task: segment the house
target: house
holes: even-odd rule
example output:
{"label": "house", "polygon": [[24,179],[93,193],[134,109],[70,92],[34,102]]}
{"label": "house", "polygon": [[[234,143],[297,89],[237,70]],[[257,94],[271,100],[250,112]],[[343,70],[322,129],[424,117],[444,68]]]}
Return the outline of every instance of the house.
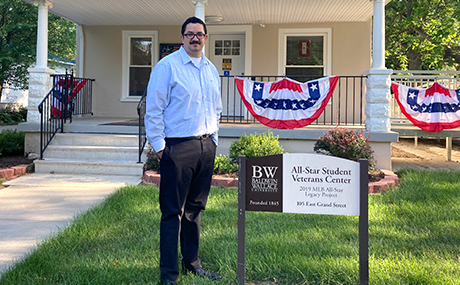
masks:
{"label": "house", "polygon": [[[39,153],[40,114],[37,107],[51,88],[52,82],[49,75],[54,72],[46,66],[47,42],[47,13],[53,13],[75,22],[77,26],[77,53],[76,72],[78,77],[95,79],[92,89],[92,118],[132,119],[137,117],[136,109],[147,83],[151,69],[161,57],[177,48],[180,43],[180,26],[187,17],[194,15],[206,20],[209,38],[204,52],[223,75],[236,76],[243,75],[256,77],[269,76],[315,75],[320,76],[335,75],[365,78],[363,87],[351,87],[361,95],[355,100],[358,105],[358,120],[353,126],[366,129],[369,134],[379,168],[391,169],[391,142],[397,140],[397,133],[390,131],[390,71],[384,67],[384,17],[385,5],[391,0],[349,0],[345,1],[325,0],[300,1],[296,0],[171,0],[167,1],[153,0],[148,1],[138,0],[127,1],[111,0],[90,1],[50,0],[23,0],[38,7],[38,22],[37,65],[30,69],[29,109],[28,122],[19,127],[26,132],[26,152]],[[335,113],[326,122],[299,130],[272,130],[279,136],[285,150],[292,152],[311,152],[315,140],[334,123]],[[269,129],[259,124],[238,125],[221,123],[219,152],[226,153],[231,142],[244,132],[263,131]],[[224,116],[247,116],[241,113],[235,114],[238,103],[224,103]],[[355,115],[346,114],[351,107],[339,97],[334,104],[342,105],[341,118]],[[91,123],[87,123],[84,128],[88,132],[95,133],[97,128]],[[79,132],[68,128],[66,132]],[[230,84],[223,89],[232,88]]]}

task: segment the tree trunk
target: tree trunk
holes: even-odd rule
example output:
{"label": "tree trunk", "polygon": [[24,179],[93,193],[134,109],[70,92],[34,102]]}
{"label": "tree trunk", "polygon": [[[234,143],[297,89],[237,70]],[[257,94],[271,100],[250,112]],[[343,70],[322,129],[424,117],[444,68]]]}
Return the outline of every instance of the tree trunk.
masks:
{"label": "tree trunk", "polygon": [[421,64],[421,56],[419,52],[412,50],[414,49],[409,49],[408,52],[408,69],[411,70],[420,70],[422,69]]}

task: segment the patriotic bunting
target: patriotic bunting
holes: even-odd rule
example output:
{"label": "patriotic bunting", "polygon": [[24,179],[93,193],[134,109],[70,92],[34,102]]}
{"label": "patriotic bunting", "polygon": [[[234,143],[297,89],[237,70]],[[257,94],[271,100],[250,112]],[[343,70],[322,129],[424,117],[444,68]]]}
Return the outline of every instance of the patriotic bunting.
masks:
{"label": "patriotic bunting", "polygon": [[416,126],[423,130],[431,132],[440,132],[444,129],[452,129],[460,126],[460,89],[454,90],[445,88],[436,82],[430,87],[426,89],[422,89],[412,88],[392,81],[391,87],[402,113]]}
{"label": "patriotic bunting", "polygon": [[326,77],[302,83],[298,82],[288,78],[284,78],[275,82],[257,82],[244,78],[236,77],[235,80],[238,91],[245,105],[251,114],[261,123],[269,127],[279,129],[289,129],[300,128],[308,125],[319,117],[328,103],[338,81],[338,76]]}
{"label": "patriotic bunting", "polygon": [[[56,83],[54,87],[53,94],[53,102],[51,105],[51,112],[52,116],[57,117],[61,117],[61,112],[64,106],[63,100],[65,95],[64,94],[64,86],[71,81],[68,79],[60,79],[56,76]],[[83,88],[87,81],[86,79],[73,79],[73,88],[71,91],[72,96],[68,96],[68,105],[70,105],[71,101],[75,98],[82,88]]]}

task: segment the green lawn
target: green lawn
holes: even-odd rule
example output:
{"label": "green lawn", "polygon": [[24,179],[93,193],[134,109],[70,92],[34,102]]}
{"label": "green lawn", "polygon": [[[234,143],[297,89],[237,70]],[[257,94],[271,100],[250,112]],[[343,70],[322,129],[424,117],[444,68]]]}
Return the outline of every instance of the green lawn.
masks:
{"label": "green lawn", "polygon": [[[41,244],[21,262],[2,275],[0,284],[157,284],[159,277],[159,221],[158,188],[150,186],[123,187],[100,205],[80,216],[67,228]],[[369,197],[369,271],[371,284],[460,284],[460,172],[438,172],[404,171],[399,173],[402,178],[400,188],[383,195],[373,195]],[[246,255],[246,279],[249,284],[358,284],[358,217],[247,212]],[[223,275],[222,281],[209,281],[190,275],[180,275],[178,284],[237,284],[237,188],[212,188],[207,208],[203,215],[200,254],[204,267]]]}

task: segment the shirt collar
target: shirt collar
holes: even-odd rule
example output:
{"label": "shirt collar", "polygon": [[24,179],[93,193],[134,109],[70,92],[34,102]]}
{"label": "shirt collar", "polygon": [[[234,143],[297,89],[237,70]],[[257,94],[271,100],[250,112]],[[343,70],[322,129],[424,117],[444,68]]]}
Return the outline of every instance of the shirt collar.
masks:
{"label": "shirt collar", "polygon": [[[179,53],[181,57],[182,61],[184,65],[190,62],[194,63],[193,62],[191,58],[185,50],[183,46],[181,46],[179,50]],[[204,64],[208,64],[208,59],[202,53],[202,60]]]}

